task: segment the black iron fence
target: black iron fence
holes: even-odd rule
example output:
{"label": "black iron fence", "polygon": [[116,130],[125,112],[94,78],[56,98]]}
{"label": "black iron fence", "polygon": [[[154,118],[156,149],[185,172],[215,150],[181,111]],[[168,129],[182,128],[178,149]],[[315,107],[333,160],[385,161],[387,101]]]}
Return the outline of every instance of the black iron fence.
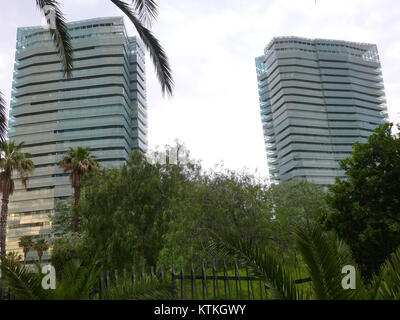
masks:
{"label": "black iron fence", "polygon": [[0,301],[3,300],[15,300],[15,297],[10,290],[11,289],[1,286],[0,287]]}
{"label": "black iron fence", "polygon": [[[206,268],[204,264],[199,268],[195,269],[193,265],[189,268],[177,267],[161,268],[155,273],[154,268],[150,268],[149,272],[145,272],[144,267],[139,271],[134,268],[129,270],[125,269],[121,271],[115,270],[113,272],[107,271],[101,273],[99,282],[93,290],[91,295],[91,299],[104,298],[104,293],[122,283],[128,281],[133,285],[149,281],[159,280],[171,282],[172,299],[181,300],[217,300],[221,299],[226,300],[236,299],[241,300],[260,300],[269,299],[271,292],[271,288],[260,279],[250,275],[248,268],[240,269],[236,263],[229,270],[224,262],[222,269],[217,270],[215,264],[210,268]],[[295,284],[300,284],[310,282],[311,278],[296,279]]]}

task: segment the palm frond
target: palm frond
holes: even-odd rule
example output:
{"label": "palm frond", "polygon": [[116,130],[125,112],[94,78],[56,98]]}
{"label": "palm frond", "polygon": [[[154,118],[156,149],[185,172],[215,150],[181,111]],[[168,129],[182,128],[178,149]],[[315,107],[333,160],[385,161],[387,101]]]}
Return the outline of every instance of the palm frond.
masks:
{"label": "palm frond", "polygon": [[134,284],[131,282],[122,282],[116,286],[109,289],[104,293],[103,299],[106,300],[172,300],[174,296],[173,293],[173,288],[169,281],[164,281],[156,279],[151,280],[139,281]]}
{"label": "palm frond", "polygon": [[168,95],[172,96],[173,92],[173,81],[172,74],[166,54],[159,42],[154,36],[151,31],[144,26],[136,15],[134,11],[131,6],[123,1],[117,0],[111,0],[117,7],[121,9],[124,13],[131,21],[134,25],[140,37],[149,51],[152,60],[155,67],[157,76],[161,86],[163,94],[167,93]]}
{"label": "palm frond", "polygon": [[372,282],[370,299],[395,300],[400,300],[400,246],[387,260],[381,267],[379,274],[374,276]]}
{"label": "palm frond", "polygon": [[94,262],[87,266],[83,266],[79,260],[72,260],[63,268],[61,280],[57,284],[57,288],[54,293],[53,299],[58,300],[85,300],[89,299],[89,296],[93,286],[99,277],[100,271],[100,266],[98,262]]}
{"label": "palm frond", "polygon": [[132,0],[132,3],[136,12],[138,13],[139,18],[143,23],[149,25],[150,27],[152,20],[156,20],[158,13],[158,6],[154,0]]}
{"label": "palm frond", "polygon": [[356,290],[344,290],[341,284],[343,276],[340,272],[345,265],[353,265],[357,270],[357,267],[351,258],[349,251],[342,242],[333,239],[323,233],[319,226],[315,225],[298,225],[293,228],[297,246],[304,260],[311,278],[315,298],[319,300],[331,300],[356,299],[364,294],[362,283],[357,271],[356,285],[358,285]]}
{"label": "palm frond", "polygon": [[305,293],[300,286],[295,284],[295,280],[294,273],[286,267],[281,259],[272,251],[267,248],[262,248],[255,245],[251,245],[243,240],[231,239],[228,237],[221,238],[216,235],[214,235],[209,247],[211,253],[220,258],[224,258],[228,257],[236,259],[240,264],[248,266],[253,274],[258,277],[270,286],[276,298],[286,300],[300,300],[305,298]]}
{"label": "palm frond", "polygon": [[68,78],[72,77],[73,61],[73,51],[67,26],[66,21],[60,9],[58,1],[54,0],[36,0],[36,4],[45,15],[46,6],[51,7],[54,13],[55,23],[55,29],[51,28],[49,30],[50,34],[54,41],[57,49],[58,54],[61,59],[63,67],[63,74]]}
{"label": "palm frond", "polygon": [[7,127],[8,129],[7,122],[7,107],[5,101],[1,92],[0,93],[0,141],[5,141],[7,137]]}
{"label": "palm frond", "polygon": [[31,270],[26,267],[11,262],[6,259],[2,259],[1,269],[3,274],[6,280],[7,285],[18,300],[44,300],[49,298],[51,291],[44,290],[42,286],[42,275],[39,273],[35,273]]}

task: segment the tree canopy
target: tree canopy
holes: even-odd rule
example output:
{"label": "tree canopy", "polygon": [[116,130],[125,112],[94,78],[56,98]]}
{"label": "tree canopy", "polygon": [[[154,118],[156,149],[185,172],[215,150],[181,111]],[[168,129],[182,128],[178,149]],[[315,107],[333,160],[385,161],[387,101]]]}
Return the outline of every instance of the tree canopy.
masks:
{"label": "tree canopy", "polygon": [[337,179],[335,184],[331,187],[328,202],[335,210],[326,216],[325,222],[327,227],[334,230],[349,244],[358,263],[365,277],[370,277],[390,254],[400,245],[400,142],[399,135],[392,134],[393,124],[384,124],[377,128],[369,138],[367,143],[355,143],[351,157],[341,161],[341,169],[346,171],[347,179]]}
{"label": "tree canopy", "polygon": [[55,231],[67,233],[55,241],[52,259],[59,266],[74,257],[83,261],[92,253],[100,250],[104,265],[108,268],[119,268],[144,263],[152,266],[177,264],[200,263],[204,260],[212,259],[208,251],[209,242],[214,234],[222,235],[270,247],[288,258],[293,258],[294,249],[292,236],[288,231],[288,226],[297,219],[315,221],[318,214],[327,209],[324,190],[314,184],[304,181],[296,181],[271,187],[265,182],[246,172],[234,172],[226,169],[205,171],[197,162],[189,158],[186,148],[178,143],[176,159],[171,159],[171,153],[165,160],[159,152],[147,158],[139,152],[133,153],[127,163],[120,168],[109,169],[103,168],[86,176],[83,180],[82,196],[80,205],[77,209],[81,218],[80,234],[71,238],[69,222],[72,215],[68,202],[58,203],[57,214],[52,218]]}

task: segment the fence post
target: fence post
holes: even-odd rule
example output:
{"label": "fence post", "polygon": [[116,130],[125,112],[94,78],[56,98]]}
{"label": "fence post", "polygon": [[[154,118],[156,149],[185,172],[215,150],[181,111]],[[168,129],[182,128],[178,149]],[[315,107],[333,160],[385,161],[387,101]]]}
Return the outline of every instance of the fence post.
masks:
{"label": "fence post", "polygon": [[208,301],[208,290],[207,277],[205,267],[205,263],[203,260],[202,269],[203,275],[204,287],[205,285],[206,298]]}
{"label": "fence post", "polygon": [[103,299],[104,285],[104,271],[101,271],[100,277],[99,290],[99,299]]}
{"label": "fence post", "polygon": [[136,280],[136,272],[134,266],[132,268],[132,284],[134,287]]}
{"label": "fence post", "polygon": [[110,289],[110,278],[109,271],[107,271],[106,274],[106,285],[107,289]]}
{"label": "fence post", "polygon": [[216,264],[214,259],[213,261],[212,271],[213,273],[213,286],[214,294],[214,298],[216,297],[218,300],[219,296],[219,292],[217,276],[216,271]]}
{"label": "fence post", "polygon": [[249,301],[251,299],[250,294],[250,286],[249,279],[248,268],[246,265],[246,271],[247,285],[248,293],[248,297]]}
{"label": "fence post", "polygon": [[238,266],[236,260],[235,262],[235,273],[237,278],[236,283],[236,290],[238,290],[237,282],[239,282],[239,296],[236,297],[239,299],[241,299],[241,291],[242,293],[241,282],[240,275]]}
{"label": "fence post", "polygon": [[141,281],[143,283],[145,283],[146,278],[145,273],[145,267],[143,262],[142,268]]}
{"label": "fence post", "polygon": [[[196,298],[197,300],[197,295],[196,281],[194,269],[193,264],[191,264],[191,286],[192,300],[193,298],[193,301],[196,294]],[[194,293],[194,292],[196,292],[195,296]]]}
{"label": "fence post", "polygon": [[180,275],[181,281],[181,300],[185,299],[186,298],[185,281],[184,270],[182,264],[181,267]]}
{"label": "fence post", "polygon": [[226,277],[226,268],[225,259],[223,262],[223,273],[224,285],[224,289],[225,299],[227,299],[227,292]]}
{"label": "fence post", "polygon": [[224,275],[226,278],[228,291],[229,299],[230,300],[231,298],[230,283],[227,270],[226,263],[224,259]]}
{"label": "fence post", "polygon": [[160,272],[161,280],[164,281],[164,270],[162,264],[160,267]]}
{"label": "fence post", "polygon": [[151,281],[153,281],[155,277],[154,268],[155,267],[151,266]]}
{"label": "fence post", "polygon": [[115,282],[116,285],[118,285],[118,270],[114,270]]}
{"label": "fence post", "polygon": [[174,268],[174,265],[172,265],[172,269],[171,273],[173,286],[173,295],[175,299],[178,299],[178,292],[177,285],[176,276]]}

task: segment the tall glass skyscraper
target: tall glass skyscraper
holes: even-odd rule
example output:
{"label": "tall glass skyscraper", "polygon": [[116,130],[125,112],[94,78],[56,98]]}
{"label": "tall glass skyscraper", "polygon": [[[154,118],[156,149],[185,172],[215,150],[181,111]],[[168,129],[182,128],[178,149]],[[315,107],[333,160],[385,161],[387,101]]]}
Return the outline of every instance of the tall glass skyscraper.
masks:
{"label": "tall glass skyscraper", "polygon": [[376,45],[352,42],[320,39],[309,39],[294,37],[279,37],[274,39],[265,47],[264,55],[256,58],[256,65],[262,122],[264,134],[271,182],[277,183],[295,178],[302,178],[323,185],[333,184],[336,176],[344,177],[344,172],[339,169],[339,161],[349,156],[356,141],[364,142],[376,127],[387,121],[387,112],[380,61]]}
{"label": "tall glass skyscraper", "polygon": [[54,213],[56,199],[63,199],[72,195],[68,173],[64,173],[57,165],[69,147],[88,146],[102,166],[117,167],[127,160],[129,152],[136,150],[147,151],[147,123],[144,44],[136,37],[128,37],[122,17],[111,17],[72,22],[68,26],[74,51],[73,77],[69,80],[63,77],[61,64],[49,32],[42,27],[18,28],[10,117],[9,139],[26,143],[22,151],[31,153],[36,168],[34,173],[29,179],[27,192],[24,190],[21,183],[17,181],[14,194],[10,199],[9,209],[10,215],[7,234],[7,251],[19,251],[18,242],[21,235],[45,236],[50,233],[49,215]]}

